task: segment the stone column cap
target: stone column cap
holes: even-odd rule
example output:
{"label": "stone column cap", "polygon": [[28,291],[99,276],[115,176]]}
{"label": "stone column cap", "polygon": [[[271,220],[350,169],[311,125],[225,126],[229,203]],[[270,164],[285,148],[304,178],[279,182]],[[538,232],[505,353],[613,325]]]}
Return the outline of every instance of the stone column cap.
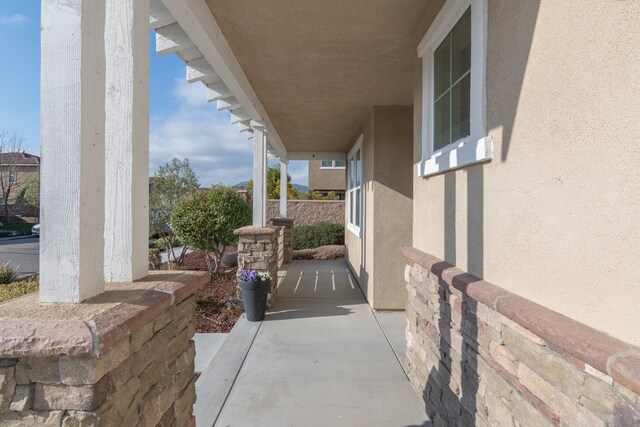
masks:
{"label": "stone column cap", "polygon": [[159,271],[133,283],[114,283],[106,285],[104,293],[78,304],[67,304],[59,303],[39,304],[37,293],[14,299],[0,304],[0,358],[76,356],[97,357],[105,349],[124,339],[171,306],[179,303],[193,294],[211,279],[207,272],[187,271]]}
{"label": "stone column cap", "polygon": [[242,236],[247,235],[271,235],[276,233],[279,229],[276,227],[268,226],[264,227],[246,226],[241,228],[234,230],[234,235]]}

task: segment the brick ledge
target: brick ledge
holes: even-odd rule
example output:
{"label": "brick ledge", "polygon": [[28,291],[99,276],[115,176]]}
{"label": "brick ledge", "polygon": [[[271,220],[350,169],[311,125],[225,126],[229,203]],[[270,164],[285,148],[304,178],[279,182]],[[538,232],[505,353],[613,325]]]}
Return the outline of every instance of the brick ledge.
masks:
{"label": "brick ledge", "polygon": [[78,356],[96,357],[105,349],[124,339],[171,306],[179,303],[194,293],[210,280],[208,273],[191,271],[173,272],[154,272],[141,280],[131,283],[106,284],[104,293],[79,304],[40,304],[36,293],[0,304],[0,358]]}
{"label": "brick ledge", "polygon": [[516,295],[491,283],[476,277],[434,256],[412,247],[405,247],[400,250],[410,266],[417,265],[434,274],[449,285],[501,314],[532,332],[560,351],[577,358],[611,377],[617,382],[635,393],[640,394],[640,348],[636,347],[544,307],[525,298]]}

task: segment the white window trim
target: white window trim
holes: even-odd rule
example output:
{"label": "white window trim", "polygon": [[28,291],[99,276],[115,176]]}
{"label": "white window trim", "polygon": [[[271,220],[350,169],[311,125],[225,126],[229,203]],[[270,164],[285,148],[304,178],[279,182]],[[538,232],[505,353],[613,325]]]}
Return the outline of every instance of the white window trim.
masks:
{"label": "white window trim", "polygon": [[335,166],[335,164],[336,160],[332,160],[332,166],[328,167],[322,166],[322,160],[320,164],[320,169],[323,170],[333,170],[337,169],[338,170],[342,170],[346,169],[346,164],[345,162],[345,166]]}
{"label": "white window trim", "polygon": [[[487,161],[493,159],[493,143],[486,133],[486,64],[487,0],[448,0],[442,8],[422,40],[418,47],[418,54],[423,60],[422,109],[422,160],[417,166],[419,176],[426,177],[475,163]],[[471,27],[472,47],[471,52],[470,135],[435,151],[433,149],[433,80],[434,52],[470,6],[471,6]]]}
{"label": "white window trim", "polygon": [[[358,187],[350,188],[350,177],[351,169],[348,170],[347,179],[346,204],[345,215],[346,219],[345,222],[347,230],[348,230],[359,238],[361,238],[361,233],[364,215],[364,192],[362,191],[363,185],[363,163],[364,165],[362,148],[364,135],[361,134],[347,156],[346,165],[350,165],[350,160],[354,157],[357,151],[360,150],[360,186]],[[360,191],[360,226],[351,223],[351,219],[350,215],[351,209],[352,191],[356,191],[359,187]]]}

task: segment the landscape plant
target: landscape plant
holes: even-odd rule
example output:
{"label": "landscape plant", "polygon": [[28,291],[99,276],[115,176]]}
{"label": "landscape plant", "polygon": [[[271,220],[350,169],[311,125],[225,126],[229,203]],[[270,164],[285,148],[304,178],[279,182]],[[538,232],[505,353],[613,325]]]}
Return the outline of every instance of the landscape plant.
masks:
{"label": "landscape plant", "polygon": [[18,278],[18,273],[15,268],[12,267],[9,262],[0,265],[0,285],[5,285],[13,282]]}
{"label": "landscape plant", "polygon": [[196,174],[190,166],[188,158],[181,160],[174,158],[169,163],[159,166],[150,184],[149,207],[149,223],[150,237],[157,238],[168,255],[168,268],[177,267],[183,262],[187,249],[186,245],[177,256],[174,249],[179,243],[171,226],[171,215],[181,201],[186,197],[198,191],[200,186]]}
{"label": "landscape plant", "polygon": [[[267,199],[280,199],[281,171],[279,166],[272,166],[267,169],[267,176],[266,180],[267,188]],[[301,198],[300,193],[297,189],[293,187],[291,175],[287,174],[287,198],[294,200]],[[246,189],[251,195],[253,186],[253,180],[249,180]]]}
{"label": "landscape plant", "polygon": [[208,269],[211,274],[218,272],[224,252],[228,246],[234,243],[237,239],[233,232],[236,229],[249,224],[251,220],[251,210],[245,201],[233,188],[222,186],[217,186],[206,192],[200,192],[192,194],[181,201],[171,216],[171,225],[173,230],[182,243],[203,253]]}
{"label": "landscape plant", "polygon": [[15,190],[25,183],[26,176],[18,167],[19,156],[15,153],[20,153],[24,151],[25,139],[15,134],[11,135],[6,131],[0,131],[0,157],[2,160],[0,163],[0,196],[3,200],[4,218],[7,223],[12,223],[12,216],[9,208],[11,200],[11,195],[14,194]]}
{"label": "landscape plant", "polygon": [[40,178],[39,174],[35,174],[29,179],[18,195],[16,199],[16,203],[20,204],[27,207],[39,212],[40,200]]}
{"label": "landscape plant", "polygon": [[344,225],[330,222],[322,222],[312,225],[306,225],[296,226],[293,231],[293,249],[297,250],[304,249],[312,249],[323,246],[332,245],[344,245]]}

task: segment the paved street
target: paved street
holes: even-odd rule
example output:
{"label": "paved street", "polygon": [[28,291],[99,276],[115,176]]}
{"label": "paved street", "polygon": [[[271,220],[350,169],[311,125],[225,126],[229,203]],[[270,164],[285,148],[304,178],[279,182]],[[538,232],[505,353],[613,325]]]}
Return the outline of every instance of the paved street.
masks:
{"label": "paved street", "polygon": [[9,238],[0,239],[0,263],[4,263],[8,262],[12,265],[22,274],[31,274],[38,273],[39,269],[39,238],[30,236],[29,237]]}

